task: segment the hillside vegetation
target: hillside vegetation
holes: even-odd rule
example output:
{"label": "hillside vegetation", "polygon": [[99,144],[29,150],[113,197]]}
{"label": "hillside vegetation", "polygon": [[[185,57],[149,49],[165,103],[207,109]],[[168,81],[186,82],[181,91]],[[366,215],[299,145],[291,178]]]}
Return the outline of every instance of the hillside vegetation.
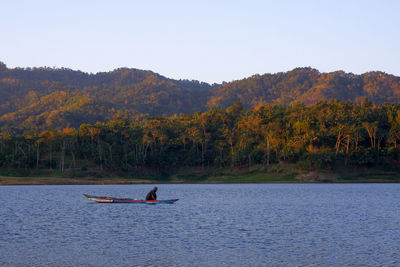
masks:
{"label": "hillside vegetation", "polygon": [[270,103],[286,105],[295,102],[300,102],[307,105],[311,105],[324,100],[335,99],[343,101],[349,100],[354,103],[361,103],[364,98],[368,98],[372,103],[381,104],[386,102],[393,103],[400,101],[400,78],[395,76],[380,72],[370,72],[360,75],[356,75],[339,71],[328,73],[321,73],[317,70],[310,68],[297,68],[293,70],[284,73],[257,75],[244,79],[228,83],[213,90],[208,102],[208,107],[215,106],[228,107],[234,102],[240,102],[247,108],[255,106],[261,103]]}
{"label": "hillside vegetation", "polygon": [[[109,72],[92,74],[66,69],[43,68],[11,69],[0,63],[0,181],[2,176],[56,175],[78,177],[120,176],[135,180],[163,177],[177,181],[211,182],[242,181],[328,181],[398,181],[400,166],[400,82],[398,77],[380,72],[373,72],[357,75],[342,72],[322,73],[310,68],[299,68],[283,73],[258,75],[228,83],[211,85],[195,81],[169,79],[150,71],[122,68]],[[350,171],[365,169],[362,173]],[[341,174],[337,173],[343,169],[348,170]]]}
{"label": "hillside vegetation", "polygon": [[123,68],[104,73],[90,74],[68,69],[38,68],[16,69],[8,69],[4,64],[0,64],[0,127],[13,130],[42,129],[55,128],[60,129],[66,127],[78,127],[83,123],[93,123],[97,121],[103,122],[113,119],[140,114],[159,115],[169,115],[181,113],[191,113],[204,109],[208,93],[212,87],[208,84],[195,81],[169,79],[149,71]]}
{"label": "hillside vegetation", "polygon": [[[319,102],[309,108],[303,104],[277,105],[261,105],[246,111],[238,102],[226,109],[214,108],[208,111],[200,113],[175,115],[166,117],[152,117],[139,119],[116,119],[105,123],[83,124],[78,128],[66,128],[62,130],[28,131],[23,134],[13,134],[2,130],[0,137],[0,171],[0,175],[6,175],[11,170],[23,170],[28,174],[42,170],[74,173],[74,175],[94,175],[98,172],[103,172],[126,175],[136,178],[145,177],[164,177],[179,173],[180,168],[191,168],[204,170],[245,168],[250,169],[257,165],[269,170],[274,166],[293,164],[300,170],[337,170],[344,167],[355,169],[377,167],[391,172],[390,176],[399,178],[400,162],[400,104],[388,104],[376,105],[364,100],[360,105],[333,100]],[[293,172],[286,171],[280,174],[279,167],[274,167],[278,172],[271,176],[293,180]],[[199,180],[210,177],[209,171],[191,178],[188,171],[181,178]],[[303,176],[308,180],[317,180],[316,176]],[[347,177],[346,179],[358,178],[359,173]],[[371,177],[375,179],[381,175],[377,172]],[[249,179],[258,178],[249,172]],[[218,176],[223,180],[224,173]]]}
{"label": "hillside vegetation", "polygon": [[38,68],[8,68],[5,64],[0,62],[0,128],[7,131],[22,133],[27,130],[61,129],[67,127],[77,128],[84,123],[106,122],[114,119],[131,118],[141,119],[150,116],[170,116],[174,114],[191,114],[198,111],[203,112],[214,107],[226,108],[239,101],[246,110],[266,103],[286,105],[297,102],[310,106],[318,102],[331,99],[360,103],[367,97],[373,104],[396,103],[400,100],[400,78],[381,72],[372,72],[356,75],[340,71],[329,73],[323,73],[311,68],[298,68],[291,71],[273,74],[256,75],[240,80],[222,84],[209,84],[191,80],[173,80],[150,71],[122,68],[113,71],[91,74],[64,68],[57,69],[44,67]]}

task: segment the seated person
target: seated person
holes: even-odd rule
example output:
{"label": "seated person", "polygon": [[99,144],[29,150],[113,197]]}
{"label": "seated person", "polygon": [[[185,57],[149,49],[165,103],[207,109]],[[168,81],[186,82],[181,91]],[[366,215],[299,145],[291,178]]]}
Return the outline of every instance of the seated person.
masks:
{"label": "seated person", "polygon": [[154,187],[146,196],[146,200],[145,198],[146,201],[153,200],[157,200],[157,194],[156,196],[157,188],[158,187]]}

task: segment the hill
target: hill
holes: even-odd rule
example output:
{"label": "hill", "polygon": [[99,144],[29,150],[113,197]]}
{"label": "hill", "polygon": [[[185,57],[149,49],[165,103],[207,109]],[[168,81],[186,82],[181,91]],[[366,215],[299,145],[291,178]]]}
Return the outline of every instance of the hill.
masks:
{"label": "hill", "polygon": [[295,102],[302,102],[309,106],[322,100],[337,99],[343,101],[349,100],[357,104],[367,97],[372,103],[380,104],[385,102],[394,103],[400,101],[400,77],[380,72],[370,72],[358,75],[341,71],[323,73],[311,68],[297,68],[291,71],[272,74],[255,75],[244,79],[218,85],[191,80],[176,80],[167,78],[151,71],[123,68],[112,71],[93,74],[62,68],[8,68],[5,64],[0,62],[0,128],[20,131],[32,129],[41,130],[51,128],[78,127],[83,123],[102,122],[121,117],[134,117],[144,113],[150,116],[165,116],[182,113],[192,113],[205,110],[217,106],[225,108],[238,101],[247,109],[263,103],[281,104],[285,105]]}
{"label": "hill", "polygon": [[356,75],[339,71],[328,73],[321,73],[317,70],[310,68],[297,68],[291,71],[272,74],[257,75],[244,79],[228,83],[220,87],[214,89],[210,98],[207,104],[209,107],[214,106],[228,107],[235,101],[242,103],[247,109],[260,103],[289,104],[295,102],[301,102],[307,105],[311,105],[323,100],[336,99],[343,101],[349,100],[355,103],[360,103],[363,99],[368,98],[372,103],[381,104],[385,102],[394,103],[400,101],[400,78],[395,76],[380,72],[370,72],[360,75]]}
{"label": "hill", "polygon": [[121,68],[110,72],[91,74],[64,68],[59,69],[49,68],[20,68],[8,69],[4,63],[0,63],[0,127],[29,129],[37,127],[43,129],[51,127],[58,128],[69,126],[78,126],[83,123],[92,123],[98,121],[106,121],[116,117],[129,116],[136,114],[163,115],[170,115],[178,113],[191,113],[203,110],[212,86],[208,84],[195,81],[169,79],[153,72],[134,69]]}

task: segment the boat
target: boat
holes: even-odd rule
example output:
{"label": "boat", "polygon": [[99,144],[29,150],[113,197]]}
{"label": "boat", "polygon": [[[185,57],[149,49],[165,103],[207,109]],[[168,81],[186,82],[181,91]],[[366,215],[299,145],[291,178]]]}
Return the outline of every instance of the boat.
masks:
{"label": "boat", "polygon": [[100,203],[127,203],[146,204],[172,204],[179,200],[179,199],[159,200],[147,200],[149,201],[143,200],[124,198],[118,198],[102,196],[95,196],[86,194],[82,194],[89,199],[88,200],[94,201]]}

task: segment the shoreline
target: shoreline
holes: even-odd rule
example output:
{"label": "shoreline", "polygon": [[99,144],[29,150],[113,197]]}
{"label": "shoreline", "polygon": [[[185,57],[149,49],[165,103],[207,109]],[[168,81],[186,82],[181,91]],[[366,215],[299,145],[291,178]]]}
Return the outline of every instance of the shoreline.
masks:
{"label": "shoreline", "polygon": [[0,187],[19,186],[59,186],[90,185],[144,185],[149,184],[149,185],[153,184],[162,185],[176,184],[187,185],[194,185],[199,184],[197,185],[206,184],[212,185],[225,184],[399,184],[399,181],[361,181],[357,182],[353,181],[345,182],[201,182],[197,183],[189,182],[156,182],[148,181],[150,182],[127,183],[123,182],[119,183],[118,182],[114,183],[101,182],[97,183],[35,183],[0,183]]}
{"label": "shoreline", "polygon": [[395,183],[400,183],[400,178],[396,179],[368,179],[346,180],[341,179],[327,180],[303,180],[299,179],[293,180],[286,180],[277,179],[276,181],[269,179],[261,180],[263,179],[255,180],[240,180],[225,178],[222,182],[221,180],[207,179],[199,181],[187,180],[181,180],[137,179],[113,178],[98,179],[88,178],[81,179],[60,177],[8,177],[0,176],[0,186],[31,186],[38,185],[36,186],[47,185],[124,185],[147,184],[350,184]]}
{"label": "shoreline", "polygon": [[337,168],[333,170],[303,170],[299,169],[293,164],[280,164],[267,167],[258,165],[251,168],[222,168],[208,169],[184,167],[174,170],[170,170],[170,173],[149,173],[146,175],[138,173],[126,173],[118,175],[110,172],[72,172],[58,173],[54,172],[42,173],[26,173],[8,172],[0,173],[0,186],[15,185],[95,185],[140,184],[233,184],[256,183],[262,184],[267,183],[281,183],[302,184],[339,183],[343,184],[352,183],[400,183],[400,173],[396,170],[373,168],[354,169],[348,168]]}

